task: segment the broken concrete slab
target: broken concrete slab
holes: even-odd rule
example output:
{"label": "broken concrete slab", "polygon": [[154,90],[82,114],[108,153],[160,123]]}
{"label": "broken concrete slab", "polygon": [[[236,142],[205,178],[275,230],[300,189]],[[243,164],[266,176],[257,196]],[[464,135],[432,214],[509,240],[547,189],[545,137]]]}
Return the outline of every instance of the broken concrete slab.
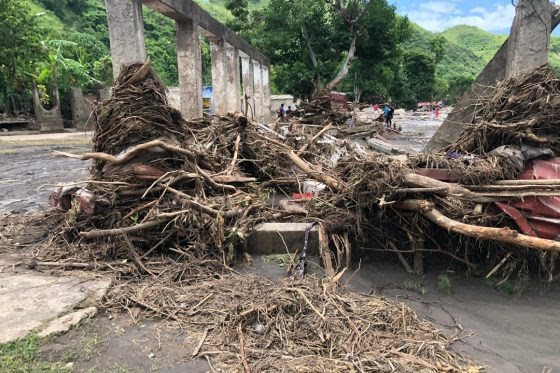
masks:
{"label": "broken concrete slab", "polygon": [[[305,230],[311,225],[308,223],[264,223],[257,226],[247,240],[247,251],[252,254],[262,254],[264,255],[294,253],[303,248],[305,239]],[[316,225],[310,232],[307,250],[309,254],[319,252],[319,246],[318,227]]]}
{"label": "broken concrete slab", "polygon": [[367,141],[368,146],[374,150],[378,152],[390,155],[406,154],[407,152],[399,147],[377,138],[369,138]]}
{"label": "broken concrete slab", "polygon": [[6,273],[0,274],[0,344],[11,342],[24,337],[31,332],[41,330],[51,321],[67,313],[85,302],[94,303],[103,297],[110,285],[110,281],[104,280],[92,280],[69,276],[59,277],[30,272],[28,273]]}
{"label": "broken concrete slab", "polygon": [[63,333],[69,330],[74,326],[79,324],[84,319],[93,317],[97,312],[97,307],[92,306],[84,309],[80,309],[76,311],[72,312],[61,317],[50,321],[38,334],[39,337],[46,337],[52,335]]}

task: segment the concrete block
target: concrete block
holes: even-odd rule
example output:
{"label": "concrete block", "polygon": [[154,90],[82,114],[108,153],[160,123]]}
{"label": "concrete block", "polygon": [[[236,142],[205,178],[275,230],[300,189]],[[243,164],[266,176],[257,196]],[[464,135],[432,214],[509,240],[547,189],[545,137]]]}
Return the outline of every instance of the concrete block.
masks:
{"label": "concrete block", "polygon": [[87,308],[78,310],[65,315],[59,318],[50,321],[38,334],[39,337],[47,337],[53,335],[60,334],[66,332],[72,328],[80,323],[84,319],[93,317],[97,312],[97,308],[92,306]]}
{"label": "concrete block", "polygon": [[0,344],[11,342],[24,337],[30,332],[44,330],[46,325],[48,330],[55,332],[64,325],[70,325],[76,320],[91,314],[92,308],[63,318],[60,325],[53,322],[75,309],[78,305],[86,303],[95,303],[103,297],[112,282],[105,280],[88,280],[83,278],[70,276],[58,277],[41,274],[33,272],[29,273],[13,273],[0,273]]}
{"label": "concrete block", "polygon": [[86,123],[92,111],[92,107],[86,104],[82,90],[79,88],[72,87],[70,90],[70,102],[72,115],[72,119],[73,127],[82,129],[85,128]]}
{"label": "concrete block", "polygon": [[[276,254],[294,253],[303,248],[305,240],[305,229],[311,225],[308,223],[264,223],[257,226],[248,238],[247,245],[247,251],[251,254],[261,254],[265,255]],[[307,252],[310,254],[318,253],[319,249],[319,244],[318,227],[316,226],[310,231]]]}

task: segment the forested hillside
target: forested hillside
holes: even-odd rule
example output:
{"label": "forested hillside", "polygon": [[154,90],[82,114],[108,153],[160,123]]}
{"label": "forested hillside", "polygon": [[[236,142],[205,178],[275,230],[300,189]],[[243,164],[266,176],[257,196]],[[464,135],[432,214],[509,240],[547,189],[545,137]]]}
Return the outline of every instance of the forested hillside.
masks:
{"label": "forested hillside", "polygon": [[[350,65],[348,74],[336,88],[365,100],[394,100],[401,105],[414,106],[416,101],[432,99],[456,100],[470,84],[507,37],[491,34],[471,26],[458,26],[439,34],[427,31],[395,13],[395,8],[383,0],[371,0],[371,12],[364,16],[363,35],[357,40],[356,57]],[[71,86],[78,86],[89,92],[111,84],[111,64],[104,0],[4,0],[2,19],[19,19],[23,26],[15,28],[6,21],[0,25],[1,35],[9,35],[0,42],[0,113],[22,113],[30,110],[30,87],[33,80],[37,81],[43,99],[48,106],[49,88],[56,81],[65,105],[66,93]],[[322,1],[300,0],[289,7],[283,0],[198,0],[199,4],[215,17],[228,25],[269,56],[272,62],[271,79],[273,92],[307,96],[321,84],[326,84],[340,69],[348,50],[348,35],[343,22],[336,20]],[[170,85],[177,85],[177,75],[174,21],[145,8],[144,15],[147,50],[152,63],[164,81]],[[204,84],[211,84],[209,43],[202,39]],[[560,39],[553,37],[550,60],[553,66],[560,68]],[[314,59],[309,56],[309,46],[314,50]],[[305,40],[302,29],[309,33]]]}

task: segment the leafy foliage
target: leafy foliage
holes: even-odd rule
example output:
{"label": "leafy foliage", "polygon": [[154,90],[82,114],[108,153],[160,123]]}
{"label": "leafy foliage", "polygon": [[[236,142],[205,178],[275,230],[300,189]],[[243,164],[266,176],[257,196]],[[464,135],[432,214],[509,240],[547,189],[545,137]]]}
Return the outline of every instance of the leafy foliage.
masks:
{"label": "leafy foliage", "polygon": [[26,103],[29,98],[30,77],[36,61],[41,58],[40,38],[42,34],[37,22],[37,17],[31,13],[31,8],[15,0],[0,0],[0,41],[0,112],[17,113],[27,110]]}

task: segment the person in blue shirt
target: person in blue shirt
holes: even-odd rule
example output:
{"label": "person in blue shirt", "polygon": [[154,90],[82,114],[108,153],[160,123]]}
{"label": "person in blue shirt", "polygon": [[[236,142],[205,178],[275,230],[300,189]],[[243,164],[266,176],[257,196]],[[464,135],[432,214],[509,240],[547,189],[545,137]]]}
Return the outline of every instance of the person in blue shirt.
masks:
{"label": "person in blue shirt", "polygon": [[393,117],[394,113],[394,109],[391,102],[389,104],[385,106],[384,111],[384,117],[386,125],[389,128],[391,128],[392,124]]}

